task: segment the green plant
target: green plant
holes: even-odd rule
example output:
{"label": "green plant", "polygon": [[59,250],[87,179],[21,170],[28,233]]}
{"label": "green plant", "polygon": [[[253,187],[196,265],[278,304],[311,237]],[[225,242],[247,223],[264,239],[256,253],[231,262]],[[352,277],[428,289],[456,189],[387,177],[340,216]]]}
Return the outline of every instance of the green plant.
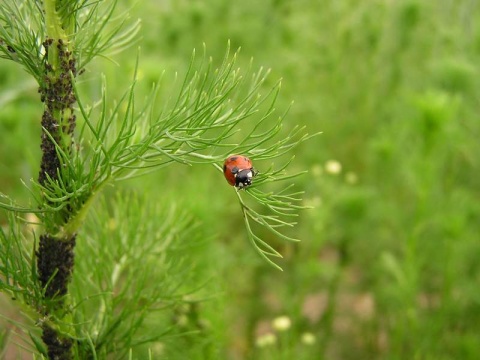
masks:
{"label": "green plant", "polygon": [[[248,154],[254,161],[280,158],[309,137],[300,126],[285,134],[281,133],[284,115],[277,116],[274,106],[281,83],[265,94],[263,88],[268,71],[242,71],[235,67],[236,53],[231,57],[228,51],[222,64],[216,69],[211,59],[193,57],[183,79],[170,85],[175,90],[166,95],[161,81],[154,85],[148,98],[140,105],[136,95],[138,60],[131,84],[120,99],[113,101],[107,95],[107,79],[102,78],[100,99],[85,101],[78,78],[93,59],[123,50],[135,42],[140,23],[126,24],[124,15],[114,17],[118,2],[107,3],[87,0],[45,1],[21,0],[0,4],[0,57],[20,63],[37,82],[44,109],[41,117],[42,137],[42,155],[38,179],[30,182],[33,205],[23,207],[7,197],[0,206],[10,213],[8,228],[1,230],[0,269],[2,276],[0,289],[27,306],[34,325],[26,330],[37,352],[50,359],[91,358],[104,357],[111,353],[124,357],[131,356],[131,349],[170,334],[173,326],[164,319],[165,330],[153,336],[138,336],[147,315],[182,301],[177,292],[186,278],[175,279],[168,275],[188,250],[182,247],[180,252],[174,238],[188,236],[188,223],[182,213],[164,214],[164,209],[141,212],[144,202],[129,197],[111,202],[98,210],[98,220],[112,207],[115,216],[105,218],[85,234],[81,229],[99,195],[108,185],[177,163],[186,165],[211,164],[219,169],[224,158],[233,153]],[[261,172],[251,187],[237,193],[249,238],[259,254],[271,264],[278,267],[270,258],[281,254],[255,234],[252,222],[287,240],[295,240],[279,232],[283,227],[295,225],[291,220],[300,208],[301,193],[289,185],[277,192],[261,190],[268,184],[298,176],[285,173],[291,159],[284,164]],[[75,256],[76,240],[88,242],[98,257],[97,262]],[[19,215],[35,213],[40,227],[26,232]],[[165,220],[161,232],[146,220],[150,216],[162,216]],[[124,253],[108,258],[115,248],[108,243],[113,240],[124,245]],[[246,195],[267,208],[264,214],[242,198]],[[111,217],[114,223],[126,221],[127,225],[114,227],[115,235],[106,225]],[[72,278],[82,291],[69,288]],[[126,213],[130,214],[125,221],[120,217]],[[79,273],[74,275],[74,262]]]}

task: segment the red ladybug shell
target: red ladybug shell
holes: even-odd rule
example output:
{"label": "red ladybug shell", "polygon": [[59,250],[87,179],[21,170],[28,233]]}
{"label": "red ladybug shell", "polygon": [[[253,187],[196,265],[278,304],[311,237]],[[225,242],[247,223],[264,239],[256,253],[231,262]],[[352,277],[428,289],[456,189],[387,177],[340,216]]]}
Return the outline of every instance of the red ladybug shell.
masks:
{"label": "red ladybug shell", "polygon": [[243,188],[250,185],[252,180],[253,176],[255,176],[255,171],[253,168],[252,161],[247,157],[240,155],[232,155],[227,158],[224,163],[223,169],[224,175],[228,183],[233,186],[240,188]]}

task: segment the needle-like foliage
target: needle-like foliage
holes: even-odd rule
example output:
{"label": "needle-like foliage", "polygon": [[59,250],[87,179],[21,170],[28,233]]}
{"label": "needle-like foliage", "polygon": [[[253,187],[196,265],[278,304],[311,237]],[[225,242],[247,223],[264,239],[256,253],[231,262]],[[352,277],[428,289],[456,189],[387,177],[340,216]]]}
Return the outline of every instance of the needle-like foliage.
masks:
{"label": "needle-like foliage", "polygon": [[[67,209],[71,215],[67,223],[58,231],[65,236],[75,233],[81,224],[93,197],[107,183],[131,178],[176,163],[191,165],[202,163],[219,166],[229,154],[238,153],[248,155],[254,160],[272,160],[280,157],[310,137],[302,127],[296,126],[286,134],[282,133],[283,116],[276,113],[274,105],[281,85],[277,83],[267,94],[262,94],[262,86],[269,72],[261,69],[257,72],[243,71],[235,66],[237,53],[230,57],[228,51],[220,68],[213,68],[211,59],[203,58],[199,65],[193,57],[176,93],[162,94],[165,98],[160,99],[161,83],[155,84],[150,95],[140,109],[136,109],[135,87],[137,81],[135,77],[131,86],[113,106],[109,107],[112,101],[108,98],[106,80],[102,82],[102,95],[98,102],[90,105],[84,104],[77,90],[78,108],[81,115],[78,144],[68,154],[58,145],[57,150],[62,163],[60,180],[51,179],[47,187],[33,181],[38,203],[43,210],[39,215],[47,226],[52,226],[65,216],[61,213]],[[290,180],[299,174],[286,175],[287,161],[282,167],[262,170],[255,180],[255,185],[245,191],[274,214],[262,215],[240,202],[249,237],[256,248],[264,257],[280,255],[255,235],[248,221],[252,220],[282,237],[279,227],[294,225],[281,219],[296,216],[301,193],[289,193],[290,186],[278,194],[271,193],[266,184],[280,180]],[[242,131],[242,126],[249,130]]]}
{"label": "needle-like foliage", "polygon": [[[76,255],[85,259],[78,266],[72,285],[74,328],[75,336],[81,345],[80,358],[96,355],[116,354],[116,358],[125,358],[131,348],[143,343],[153,342],[171,336],[174,332],[174,321],[170,318],[172,309],[181,304],[185,295],[192,290],[190,278],[195,270],[188,255],[189,249],[200,242],[198,226],[185,211],[164,204],[148,202],[146,197],[129,194],[123,194],[108,202],[103,197],[86,221],[85,234],[81,240],[84,244]],[[152,317],[159,319],[154,327],[145,324],[145,319]],[[162,221],[159,225],[159,217]]]}
{"label": "needle-like foliage", "polygon": [[[286,170],[293,158],[282,163],[294,147],[311,137],[302,126],[289,126],[287,132],[283,128],[285,112],[278,112],[275,107],[281,83],[266,87],[269,70],[241,69],[237,64],[238,52],[231,54],[229,48],[219,67],[204,53],[199,59],[194,52],[184,75],[168,80],[168,74],[159,79],[146,99],[137,99],[137,73],[141,65],[138,57],[131,84],[119,99],[111,99],[108,90],[108,79],[102,76],[99,99],[84,99],[82,84],[77,81],[83,70],[96,56],[108,56],[129,46],[136,41],[140,22],[129,23],[127,14],[114,15],[119,1],[73,0],[17,0],[0,3],[0,57],[20,64],[37,80],[44,111],[41,117],[42,143],[42,158],[38,180],[32,179],[29,186],[33,205],[20,207],[4,195],[0,207],[13,213],[36,213],[41,226],[38,247],[27,246],[26,237],[36,244],[37,235],[21,236],[14,217],[10,217],[10,229],[0,231],[2,246],[0,253],[1,289],[34,309],[40,317],[35,321],[42,331],[41,340],[32,332],[30,336],[38,352],[52,358],[93,358],[113,353],[126,358],[131,347],[156,340],[165,333],[142,338],[133,336],[141,329],[148,314],[160,307],[170,306],[182,280],[172,281],[169,250],[174,238],[189,236],[189,225],[182,214],[162,213],[164,228],[145,220],[150,215],[137,211],[142,205],[131,206],[135,199],[113,203],[117,210],[114,219],[119,225],[124,214],[127,226],[119,226],[114,234],[99,213],[94,227],[86,227],[87,235],[80,231],[97,197],[107,185],[158,170],[175,163],[190,166],[210,163],[212,171],[220,170],[225,158],[233,154],[243,154],[255,161],[272,164],[268,169],[259,169],[253,184],[244,190],[235,189],[240,205],[239,218],[243,217],[249,240],[259,254],[270,264],[281,269],[272,259],[282,256],[257,233],[262,227],[275,236],[290,241],[298,241],[283,232],[294,225],[302,194],[291,180],[300,174],[288,174]],[[80,291],[89,288],[96,293],[93,314],[91,293],[76,298],[66,297],[72,276]],[[83,260],[76,260],[75,245],[82,239],[105,264],[100,264],[80,251]],[[109,240],[121,245],[113,255],[115,247],[100,240]],[[280,191],[275,183],[282,180],[287,183]],[[80,274],[74,277],[74,262]],[[184,275],[187,267],[181,267],[179,274]]]}
{"label": "needle-like foliage", "polygon": [[[101,100],[94,105],[87,106],[80,100],[78,105],[83,121],[80,131],[80,143],[73,156],[62,153],[64,178],[76,180],[70,185],[55,183],[46,195],[52,205],[50,211],[57,211],[57,205],[63,204],[75,208],[81,213],[81,208],[90,197],[108,182],[128,179],[176,163],[188,165],[209,164],[219,166],[229,154],[238,153],[248,155],[254,160],[272,160],[280,157],[310,137],[302,127],[296,126],[286,134],[282,133],[283,116],[276,113],[274,105],[280,88],[279,82],[266,94],[262,94],[262,86],[269,72],[262,69],[255,73],[235,68],[237,53],[230,57],[228,51],[220,68],[213,68],[211,59],[202,59],[198,66],[193,57],[177,93],[169,94],[164,101],[158,99],[161,83],[154,86],[150,96],[140,110],[136,110],[135,89],[136,80],[120,100],[112,108],[108,108],[107,87],[104,81]],[[302,192],[290,192],[291,184],[277,194],[266,189],[269,183],[281,180],[289,181],[300,174],[287,175],[286,169],[293,158],[279,168],[271,167],[262,171],[255,180],[255,185],[245,191],[274,215],[261,215],[241,202],[242,210],[249,236],[259,253],[266,258],[280,255],[255,235],[248,221],[252,220],[267,228],[275,234],[287,239],[278,229],[283,226],[292,226],[293,222],[285,222],[282,218],[296,216]],[[78,219],[72,217],[72,222],[65,227],[65,231],[76,231]],[[242,132],[242,125],[249,130]]]}
{"label": "needle-like foliage", "polygon": [[[55,3],[56,7],[54,16],[60,18],[63,24],[61,29],[57,29],[67,40],[72,42],[72,47],[77,63],[77,67],[80,71],[93,59],[98,56],[109,56],[124,50],[137,41],[140,24],[139,20],[131,22],[127,13],[115,14],[119,0],[109,1],[81,0],[67,0]],[[46,13],[52,0],[45,1],[45,5],[39,0],[13,0],[0,3],[0,58],[11,60],[21,64],[37,81],[41,85],[44,80],[44,55],[46,50],[43,42],[47,36],[51,36],[46,25]]]}
{"label": "needle-like foliage", "polygon": [[20,300],[21,302],[34,308],[38,308],[42,290],[37,281],[36,273],[34,248],[28,238],[32,235],[22,233],[22,228],[12,212],[8,217],[8,227],[0,228],[0,273],[2,276],[0,280],[0,291],[5,292],[12,298]]}

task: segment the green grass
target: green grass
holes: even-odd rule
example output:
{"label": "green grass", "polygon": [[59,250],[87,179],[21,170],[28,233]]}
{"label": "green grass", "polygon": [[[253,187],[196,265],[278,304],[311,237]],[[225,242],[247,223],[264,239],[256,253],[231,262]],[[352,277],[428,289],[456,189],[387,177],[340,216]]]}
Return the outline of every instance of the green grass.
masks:
{"label": "green grass", "polygon": [[[477,65],[480,60],[480,8],[470,1],[352,1],[251,1],[235,2],[215,0],[207,2],[140,2],[130,12],[143,20],[138,100],[147,94],[152,84],[165,68],[168,74],[186,71],[193,47],[201,50],[204,42],[217,63],[222,59],[229,39],[233,48],[242,47],[238,62],[245,67],[253,56],[254,64],[272,68],[269,86],[282,77],[282,89],[276,107],[283,111],[295,100],[285,122],[286,126],[306,125],[309,133],[324,132],[293,151],[295,170],[309,170],[308,174],[296,180],[295,188],[306,190],[305,203],[316,208],[300,212],[299,224],[288,235],[304,240],[298,244],[286,244],[267,232],[260,234],[284,256],[282,273],[264,263],[250,247],[235,194],[217,170],[205,165],[190,167],[174,165],[140,179],[123,184],[123,188],[146,194],[148,201],[174,205],[186,212],[198,225],[203,239],[200,247],[191,249],[188,259],[197,263],[195,278],[206,281],[200,295],[206,299],[193,308],[182,308],[185,331],[198,331],[185,337],[171,337],[160,341],[155,351],[170,359],[377,359],[479,359],[480,322],[480,267],[478,259],[480,252],[480,123],[478,119],[480,84]],[[40,152],[39,122],[41,111],[35,86],[28,87],[27,75],[4,60],[0,64],[0,135],[0,191],[24,202],[29,198],[18,179],[36,178]],[[136,59],[134,50],[112,57],[119,65],[103,60],[94,63],[104,69],[112,98],[129,85]],[[282,314],[291,318],[291,327],[283,333],[272,328],[271,321]],[[276,343],[257,347],[257,339],[269,331],[276,335]],[[324,163],[333,159],[341,163],[341,173],[330,174]],[[88,252],[87,244],[78,237],[78,254]],[[305,333],[314,334],[314,343],[305,342]],[[254,164],[261,171],[265,163]],[[98,88],[88,90],[98,96]]]}

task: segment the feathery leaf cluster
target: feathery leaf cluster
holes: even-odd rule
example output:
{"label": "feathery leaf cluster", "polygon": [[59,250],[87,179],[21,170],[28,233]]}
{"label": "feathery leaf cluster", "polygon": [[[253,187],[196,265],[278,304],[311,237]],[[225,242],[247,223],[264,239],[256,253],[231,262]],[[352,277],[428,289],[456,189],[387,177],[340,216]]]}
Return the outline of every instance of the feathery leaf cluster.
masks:
{"label": "feathery leaf cluster", "polygon": [[[125,357],[129,350],[143,343],[155,342],[175,334],[175,324],[172,314],[173,309],[183,303],[185,296],[196,290],[190,278],[194,272],[194,266],[189,258],[189,249],[199,243],[197,224],[182,210],[164,204],[149,202],[146,198],[131,194],[120,194],[111,202],[102,198],[86,220],[84,236],[79,235],[81,244],[77,250],[77,256],[84,259],[78,264],[72,286],[73,304],[72,312],[75,324],[75,333],[70,335],[78,339],[86,354],[105,355],[115,353],[117,358]],[[158,318],[152,323],[152,317]],[[148,324],[155,324],[152,329]],[[150,322],[144,323],[148,317]]]}
{"label": "feathery leaf cluster", "polygon": [[39,301],[42,297],[42,290],[38,283],[37,278],[34,249],[31,244],[32,239],[30,234],[25,234],[26,230],[21,228],[21,225],[13,213],[8,213],[8,227],[4,228],[0,228],[0,272],[3,276],[0,280],[0,291],[8,293],[13,299],[21,300],[21,302],[34,308],[40,307]]}
{"label": "feathery leaf cluster", "polygon": [[[204,59],[197,65],[193,56],[188,70],[180,85],[177,93],[171,94],[163,101],[158,101],[161,83],[154,86],[149,97],[140,109],[136,109],[135,89],[136,79],[120,100],[110,109],[106,81],[103,82],[101,100],[95,104],[88,106],[81,101],[77,88],[78,107],[81,114],[79,134],[79,142],[70,154],[58,149],[62,165],[60,178],[69,182],[53,181],[46,187],[36,184],[42,195],[38,201],[45,197],[50,201],[45,205],[46,212],[40,214],[44,223],[58,223],[58,213],[67,208],[72,216],[62,229],[57,229],[65,236],[76,232],[82,221],[93,196],[107,183],[131,178],[176,163],[187,165],[210,164],[218,167],[229,154],[240,153],[250,156],[254,160],[272,160],[280,157],[311,136],[305,133],[302,127],[294,127],[286,136],[281,134],[283,116],[277,116],[274,105],[280,88],[280,82],[266,95],[260,93],[268,72],[261,69],[256,73],[243,72],[235,66],[237,54],[230,57],[228,52],[219,68],[213,70],[212,61]],[[278,234],[278,227],[286,225],[279,217],[295,216],[294,211],[298,210],[299,193],[289,194],[283,192],[277,195],[261,192],[260,185],[280,180],[288,180],[298,175],[285,175],[289,161],[279,168],[271,167],[258,175],[252,188],[245,191],[257,201],[277,214],[262,217],[250,207],[242,206],[244,215]],[[243,124],[247,129],[253,115],[259,119],[245,134],[239,129]],[[262,243],[247,224],[247,229],[254,245]],[[256,247],[262,255],[280,256],[271,250],[261,251]],[[160,102],[160,111],[156,110]]]}
{"label": "feathery leaf cluster", "polygon": [[[82,69],[95,57],[124,49],[135,41],[139,28],[139,21],[127,26],[125,14],[114,18],[118,1],[72,0],[20,0],[0,3],[0,57],[20,63],[37,81],[44,106],[42,121],[42,159],[39,180],[31,180],[32,207],[18,207],[7,197],[8,203],[0,201],[0,207],[11,212],[35,212],[42,226],[38,249],[29,250],[15,218],[11,215],[9,229],[0,231],[0,271],[3,277],[0,289],[27,304],[37,313],[36,325],[42,330],[41,341],[33,331],[30,336],[39,353],[52,358],[93,358],[113,353],[126,357],[131,348],[142,343],[155,341],[171,332],[176,326],[164,317],[162,331],[139,338],[135,335],[143,331],[147,316],[183,301],[185,279],[189,278],[190,264],[175,262],[189,250],[178,245],[178,238],[196,240],[189,218],[176,211],[164,212],[154,209],[153,213],[162,218],[162,227],[135,197],[118,198],[110,204],[115,211],[109,212],[106,204],[88,220],[85,234],[78,231],[92,209],[91,205],[107,184],[135,177],[176,163],[185,165],[210,164],[219,171],[226,156],[243,153],[254,161],[273,161],[269,169],[259,171],[253,185],[242,191],[236,190],[250,241],[260,255],[272,265],[280,269],[271,259],[282,255],[255,233],[257,225],[286,240],[298,241],[282,233],[283,228],[293,226],[301,195],[291,183],[278,192],[260,190],[274,182],[291,179],[300,174],[287,175],[286,168],[294,158],[277,168],[274,163],[310,136],[298,125],[284,135],[282,128],[285,114],[278,114],[275,106],[281,82],[264,91],[269,70],[241,70],[236,64],[238,53],[231,55],[228,49],[222,63],[218,67],[205,55],[199,59],[193,54],[186,73],[165,86],[165,76],[155,85],[143,103],[136,98],[138,59],[131,84],[118,101],[109,98],[107,82],[103,77],[100,98],[90,102],[82,100],[82,85],[76,81]],[[245,203],[243,193],[265,209],[265,214],[254,209],[257,205]],[[82,261],[74,261],[78,233],[82,243],[78,255]],[[73,275],[75,297],[66,295]]]}
{"label": "feathery leaf cluster", "polygon": [[44,41],[47,37],[52,36],[52,30],[48,28],[47,19],[48,15],[54,16],[61,20],[62,27],[54,30],[60,38],[71,43],[73,54],[77,61],[77,68],[81,71],[92,60],[98,56],[104,56],[117,53],[129,47],[137,40],[140,27],[140,21],[131,22],[126,13],[115,15],[118,0],[111,1],[81,0],[67,0],[55,3],[57,7],[49,11],[52,0],[41,2],[37,0],[15,0],[13,1],[3,1],[0,5],[0,58],[11,60],[21,64],[27,72],[34,76],[40,86],[44,83],[45,50]]}

